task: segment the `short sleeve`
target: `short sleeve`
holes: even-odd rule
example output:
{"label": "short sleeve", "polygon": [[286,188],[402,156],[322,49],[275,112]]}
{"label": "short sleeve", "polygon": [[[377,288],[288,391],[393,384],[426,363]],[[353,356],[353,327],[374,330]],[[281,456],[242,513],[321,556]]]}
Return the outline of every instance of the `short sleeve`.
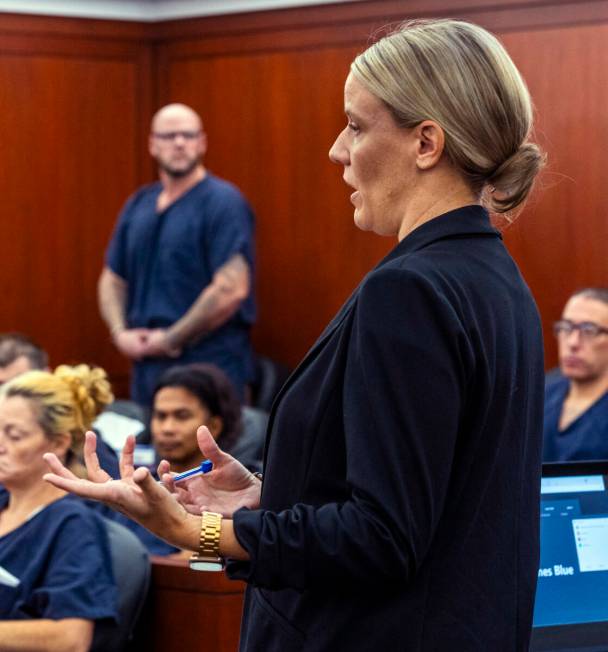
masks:
{"label": "short sleeve", "polygon": [[80,618],[90,620],[117,619],[117,592],[112,572],[112,565],[107,534],[102,518],[90,511],[83,505],[79,512],[74,511],[61,522],[47,552],[47,564],[40,582],[33,590],[22,610],[39,618],[59,619],[68,618]]}
{"label": "short sleeve", "polygon": [[110,240],[107,247],[105,257],[105,264],[116,274],[124,280],[128,281],[128,258],[127,251],[129,223],[131,215],[137,200],[138,195],[134,195],[128,199],[119,215]]}
{"label": "short sleeve", "polygon": [[253,268],[254,234],[254,218],[252,210],[241,194],[235,188],[228,188],[218,201],[211,214],[206,234],[206,254],[211,272],[214,273],[236,254],[241,254],[247,261],[250,267]]}

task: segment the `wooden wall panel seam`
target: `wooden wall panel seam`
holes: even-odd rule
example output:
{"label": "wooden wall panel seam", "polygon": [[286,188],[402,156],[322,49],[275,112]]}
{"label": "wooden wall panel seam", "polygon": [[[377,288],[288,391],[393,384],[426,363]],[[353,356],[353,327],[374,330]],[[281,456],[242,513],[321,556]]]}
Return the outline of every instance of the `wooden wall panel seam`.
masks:
{"label": "wooden wall panel seam", "polygon": [[[373,29],[415,13],[456,16],[476,21],[498,33],[529,82],[538,107],[541,138],[547,137],[553,169],[574,179],[540,196],[504,235],[538,297],[546,330],[573,285],[608,282],[599,242],[608,229],[603,213],[605,155],[598,146],[582,161],[577,119],[592,120],[601,135],[608,130],[602,111],[608,103],[603,44],[608,20],[608,1],[537,0],[381,1],[324,7],[169,22],[158,25],[0,15],[0,59],[5,73],[4,138],[11,146],[1,182],[10,199],[3,227],[8,234],[3,282],[9,284],[3,325],[28,330],[50,349],[53,363],[91,359],[108,369],[121,397],[126,394],[127,362],[113,349],[94,303],[94,283],[115,211],[138,186],[156,177],[154,161],[147,155],[148,122],[156,108],[168,100],[186,101],[203,113],[211,144],[207,160],[210,168],[240,186],[258,211],[258,230],[260,318],[253,335],[260,352],[295,364],[370,263],[393,244],[358,232],[352,224],[352,209],[338,169],[330,170],[326,153],[336,130],[342,129],[342,82],[355,49],[364,47]],[[20,261],[11,241],[37,252],[36,266],[27,269]],[[555,362],[555,342],[547,340],[548,364]],[[56,257],[71,245],[70,263]],[[40,323],[37,314],[46,314],[54,330]],[[47,287],[52,285],[58,292],[49,306]],[[328,241],[336,242],[336,251],[324,257]],[[12,215],[24,215],[22,233]],[[45,127],[36,139],[31,135],[41,124]],[[538,256],[551,260],[551,271]]]}

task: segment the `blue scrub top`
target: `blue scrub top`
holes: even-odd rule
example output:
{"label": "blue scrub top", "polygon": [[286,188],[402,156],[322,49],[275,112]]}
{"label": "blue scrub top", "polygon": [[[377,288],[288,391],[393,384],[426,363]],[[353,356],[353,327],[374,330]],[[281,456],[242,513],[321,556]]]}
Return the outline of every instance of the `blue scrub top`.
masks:
{"label": "blue scrub top", "polygon": [[[162,188],[160,182],[143,187],[129,199],[120,216],[106,254],[106,264],[128,283],[127,318],[131,327],[167,327],[183,316],[206,286],[212,281],[214,273],[234,255],[240,252],[254,270],[254,216],[248,204],[236,187],[208,173],[206,177],[161,213],[156,211],[156,203]],[[252,292],[232,320],[237,323],[253,324],[255,316],[255,304]]]}
{"label": "blue scrub top", "polygon": [[545,391],[544,424],[543,441],[543,461],[554,461],[608,459],[608,392],[599,399],[586,411],[576,419],[564,430],[559,430],[559,421],[563,405],[569,390],[569,380],[560,374],[547,379]]}
{"label": "blue scrub top", "polygon": [[[22,525],[0,538],[0,566],[18,581],[17,586],[8,586],[0,578],[0,620],[49,619],[78,618],[90,620],[117,619],[117,591],[112,573],[112,566],[107,533],[102,519],[78,499],[67,496],[46,506],[32,516]],[[0,493],[0,511],[8,505],[9,493],[4,491]]]}
{"label": "blue scrub top", "polygon": [[254,322],[256,310],[253,290],[254,260],[254,215],[247,202],[235,186],[208,173],[206,177],[163,211],[158,213],[155,205],[163,187],[158,183],[143,187],[129,199],[120,216],[106,253],[106,264],[115,273],[126,281],[128,286],[126,314],[129,327],[167,328],[183,316],[213,279],[214,273],[236,254],[241,254],[248,262],[252,275],[251,292],[234,316],[225,324],[186,347],[179,359],[146,359],[135,364],[134,400],[146,404],[150,402],[150,394],[156,379],[167,367],[175,364],[202,361],[215,363],[227,373],[240,393],[253,374],[253,362],[249,339],[250,326]]}

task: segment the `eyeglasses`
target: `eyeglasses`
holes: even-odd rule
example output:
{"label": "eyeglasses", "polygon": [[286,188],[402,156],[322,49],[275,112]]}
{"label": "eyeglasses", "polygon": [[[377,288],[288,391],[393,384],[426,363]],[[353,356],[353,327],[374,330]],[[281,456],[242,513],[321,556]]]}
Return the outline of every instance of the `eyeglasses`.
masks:
{"label": "eyeglasses", "polygon": [[153,136],[158,139],[165,142],[174,141],[176,138],[181,137],[187,141],[191,141],[197,139],[200,135],[200,129],[195,131],[183,131],[161,132],[153,132]]}
{"label": "eyeglasses", "polygon": [[554,323],[553,328],[555,336],[568,336],[575,331],[579,331],[582,340],[590,340],[595,338],[600,335],[608,333],[608,328],[605,328],[593,322],[583,322],[577,323],[567,320],[561,320]]}

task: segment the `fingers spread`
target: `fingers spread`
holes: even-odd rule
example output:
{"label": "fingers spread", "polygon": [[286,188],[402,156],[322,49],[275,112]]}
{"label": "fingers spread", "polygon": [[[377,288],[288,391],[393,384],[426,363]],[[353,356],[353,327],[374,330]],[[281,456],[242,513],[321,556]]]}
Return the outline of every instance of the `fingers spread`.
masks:
{"label": "fingers spread", "polygon": [[157,474],[159,478],[162,478],[162,476],[170,472],[170,463],[166,460],[162,459],[159,463],[157,469]]}
{"label": "fingers spread", "polygon": [[175,493],[178,488],[176,486],[173,481],[173,476],[169,473],[165,473],[161,476],[161,481],[167,490],[172,493]]}
{"label": "fingers spread", "polygon": [[138,489],[146,494],[151,498],[159,498],[167,490],[161,485],[155,481],[147,467],[140,467],[135,470],[132,477],[137,486]]}
{"label": "fingers spread", "polygon": [[134,460],[135,438],[133,435],[128,435],[121,453],[119,465],[120,469],[121,478],[125,479],[131,477],[134,471]]}
{"label": "fingers spread", "polygon": [[63,490],[80,496],[86,498],[90,498],[98,500],[107,500],[108,495],[105,484],[100,484],[76,478],[72,479],[64,475],[59,475],[55,473],[48,473],[43,476],[44,480]]}
{"label": "fingers spread", "polygon": [[225,455],[219,447],[208,428],[205,426],[200,426],[197,430],[197,438],[199,447],[204,456],[212,462],[216,466],[221,462]]}
{"label": "fingers spread", "polygon": [[97,439],[95,433],[89,430],[85,435],[84,452],[84,458],[88,476],[92,480],[96,482],[104,482],[112,478],[100,466],[98,457],[96,453],[96,445]]}
{"label": "fingers spread", "polygon": [[43,458],[55,476],[72,480],[77,480],[77,477],[66,467],[62,463],[57,457],[54,453],[44,453]]}

